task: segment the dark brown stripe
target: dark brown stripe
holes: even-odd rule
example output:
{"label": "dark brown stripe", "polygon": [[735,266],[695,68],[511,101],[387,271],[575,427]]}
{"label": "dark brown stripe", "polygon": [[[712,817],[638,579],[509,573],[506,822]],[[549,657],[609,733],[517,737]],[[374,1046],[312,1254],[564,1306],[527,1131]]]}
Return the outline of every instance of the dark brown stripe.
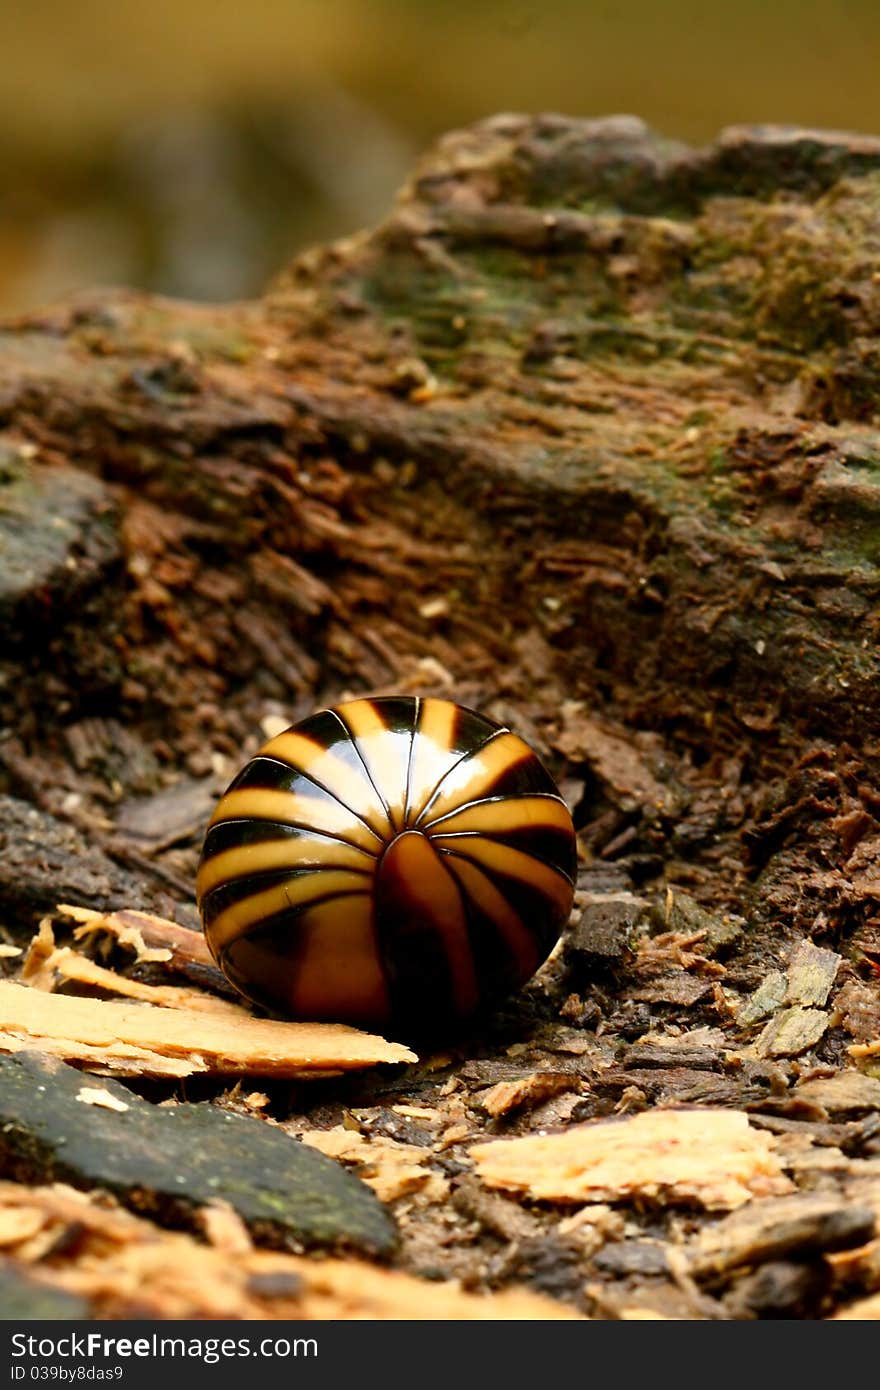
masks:
{"label": "dark brown stripe", "polygon": [[459,885],[423,835],[410,830],[396,839],[381,860],[375,878],[376,911],[380,945],[397,1007],[400,1000],[400,978],[408,978],[423,1004],[437,996],[437,981],[424,974],[426,962],[435,969],[438,944],[446,963],[441,978],[449,992],[443,1001],[446,1011],[466,1017],[476,1009],[478,996],[464,903]]}
{"label": "dark brown stripe", "polygon": [[[543,954],[547,954],[557,939],[570,914],[573,892],[569,887],[569,902],[567,908],[560,899],[554,900],[533,883],[502,872],[471,859],[466,860],[481,869],[526,924],[539,941]],[[441,855],[454,860],[457,856],[455,850],[440,848]],[[560,875],[560,883],[566,882]]]}
{"label": "dark brown stripe", "polygon": [[433,839],[439,834],[443,835],[442,843],[445,848],[456,848],[455,841],[461,841],[460,849],[465,850],[467,840],[487,840],[523,853],[561,874],[572,884],[576,881],[576,848],[572,837],[561,830],[549,827],[530,827],[526,826],[496,834],[485,832],[453,832],[444,834],[439,826],[426,833]]}

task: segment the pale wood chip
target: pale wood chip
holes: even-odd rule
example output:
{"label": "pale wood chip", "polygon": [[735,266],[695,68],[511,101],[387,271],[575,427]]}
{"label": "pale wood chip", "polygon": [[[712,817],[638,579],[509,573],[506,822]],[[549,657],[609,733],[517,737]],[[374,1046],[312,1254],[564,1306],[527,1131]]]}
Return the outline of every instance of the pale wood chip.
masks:
{"label": "pale wood chip", "polygon": [[661,1204],[696,1203],[710,1209],[732,1209],[757,1196],[786,1193],[793,1187],[784,1175],[769,1135],[751,1128],[745,1113],[719,1110],[690,1111],[656,1110],[637,1114],[618,1122],[594,1121],[558,1134],[502,1140],[476,1145],[469,1150],[480,1177],[490,1185],[520,1192],[534,1199],[561,1202],[652,1200]]}
{"label": "pale wood chip", "polygon": [[472,1126],[464,1121],[457,1121],[444,1129],[435,1147],[439,1151],[449,1148],[467,1138],[472,1132]]}
{"label": "pale wood chip", "polygon": [[532,1107],[561,1092],[579,1089],[580,1077],[569,1073],[537,1072],[514,1081],[500,1082],[479,1094],[477,1101],[480,1107],[494,1118],[527,1107]]}
{"label": "pale wood chip", "polygon": [[835,1283],[840,1287],[859,1287],[869,1289],[880,1289],[880,1236],[855,1249],[827,1252],[823,1257],[834,1275]]}
{"label": "pale wood chip", "polygon": [[770,1020],[753,1044],[756,1056],[796,1056],[814,1046],[821,1040],[829,1024],[829,1015],[822,1009],[800,1005],[794,1005],[781,1010]]}
{"label": "pale wood chip", "polygon": [[[17,1261],[26,1260],[30,1279],[88,1298],[95,1317],[183,1319],[228,1318],[254,1320],[582,1320],[579,1313],[547,1298],[526,1292],[513,1291],[482,1295],[462,1292],[456,1284],[427,1281],[354,1259],[321,1260],[248,1248],[216,1208],[203,1213],[203,1229],[218,1240],[216,1247],[183,1233],[162,1230],[144,1219],[59,1185],[35,1188],[0,1181],[0,1230],[8,1230],[7,1252]],[[50,1265],[40,1263],[52,1245],[28,1256],[27,1232],[42,1224],[44,1230],[36,1234],[56,1243]],[[57,1238],[68,1228],[80,1233],[74,1245],[57,1244]],[[15,1222],[22,1236],[16,1249]]]}
{"label": "pale wood chip", "polygon": [[796,1099],[803,1100],[819,1106],[831,1114],[864,1110],[880,1109],[880,1080],[848,1067],[827,1077],[821,1077],[799,1083],[794,1089],[793,1094]]}
{"label": "pale wood chip", "polygon": [[122,1074],[143,1075],[170,1074],[185,1075],[195,1071],[303,1077],[384,1063],[417,1061],[410,1049],[342,1025],[291,1023],[256,1018],[234,1005],[219,1015],[183,1008],[173,1009],[44,993],[12,982],[0,982],[0,1051],[17,1051],[26,1045],[90,1067],[97,1061]]}
{"label": "pale wood chip", "polygon": [[50,917],[44,917],[40,922],[38,929],[31,941],[23,964],[21,978],[33,988],[50,990],[53,986],[54,974],[51,962],[57,950]]}
{"label": "pale wood chip", "polygon": [[137,951],[138,960],[164,962],[169,961],[176,957],[190,962],[213,966],[213,960],[202,933],[154,915],[130,909],[109,913],[102,913],[70,904],[58,904],[57,912],[81,924],[74,934],[78,939],[96,932],[104,932],[113,936],[122,944],[130,946]]}
{"label": "pale wood chip", "polygon": [[248,1253],[253,1249],[253,1242],[246,1225],[237,1212],[226,1203],[217,1203],[201,1208],[198,1214],[198,1223],[209,1245],[229,1255],[236,1256]]}
{"label": "pale wood chip", "polygon": [[[77,1039],[39,1035],[39,1050],[49,1055],[78,1063],[88,1070],[100,1075],[137,1076],[182,1078],[209,1070],[202,1057],[166,1057],[144,1048],[118,1043],[111,1049],[100,1046],[92,1046]],[[25,1034],[5,1033],[2,1020],[2,1004],[0,1004],[0,1051],[12,1053],[34,1049],[36,1045],[33,1039]]]}
{"label": "pale wood chip", "polygon": [[587,1229],[597,1231],[604,1240],[622,1240],[625,1233],[625,1222],[622,1214],[606,1203],[596,1203],[585,1207],[559,1221],[556,1228],[560,1236],[569,1236]]}
{"label": "pale wood chip", "polygon": [[631,1307],[633,1308],[624,1307],[619,1310],[618,1315],[619,1320],[678,1320],[670,1315],[649,1308]]}
{"label": "pale wood chip", "polygon": [[0,1209],[0,1246],[6,1247],[19,1244],[30,1239],[42,1229],[46,1221],[46,1214],[41,1209],[24,1205],[19,1207]]}
{"label": "pale wood chip", "polygon": [[757,988],[742,1004],[737,1012],[737,1023],[742,1027],[746,1027],[775,1012],[782,1005],[788,986],[787,977],[783,971],[773,970],[768,972]]}
{"label": "pale wood chip", "polygon": [[[858,1043],[849,1046],[847,1050],[850,1055],[859,1061],[872,1058],[880,1055],[880,1039],[867,1043]],[[869,1075],[876,1075],[875,1071],[869,1068]]]}
{"label": "pale wood chip", "polygon": [[99,965],[87,957],[69,947],[55,949],[43,962],[38,979],[22,976],[30,985],[51,991],[60,983],[72,981],[126,997],[152,1003],[165,1008],[188,1008],[229,1017],[231,1021],[242,1014],[242,1006],[198,988],[163,985],[154,986],[126,977]]}
{"label": "pale wood chip", "polygon": [[672,930],[640,939],[637,945],[638,964],[640,969],[660,971],[672,966],[684,970],[696,967],[704,974],[719,977],[725,973],[724,967],[708,958],[702,950],[691,949],[702,946],[708,935],[708,929],[702,928],[686,932]]}
{"label": "pale wood chip", "polygon": [[23,948],[9,944],[2,943],[0,946],[0,958],[17,958],[23,954]]}
{"label": "pale wood chip", "polygon": [[301,1141],[336,1159],[353,1164],[361,1177],[376,1193],[380,1200],[388,1202],[417,1193],[428,1202],[442,1202],[448,1196],[449,1182],[442,1174],[434,1172],[425,1162],[430,1153],[420,1146],[407,1144],[380,1136],[368,1136],[356,1130],[349,1130],[340,1125],[328,1130],[313,1130],[298,1134]]}
{"label": "pale wood chip", "polygon": [[104,1088],[82,1087],[75,1098],[82,1103],[121,1112],[125,1112],[129,1110],[128,1104]]}
{"label": "pale wood chip", "polygon": [[804,940],[799,943],[792,956],[787,969],[788,981],[785,1003],[809,1006],[821,1006],[825,1004],[837,973],[842,957],[833,951],[818,947],[808,940]]}

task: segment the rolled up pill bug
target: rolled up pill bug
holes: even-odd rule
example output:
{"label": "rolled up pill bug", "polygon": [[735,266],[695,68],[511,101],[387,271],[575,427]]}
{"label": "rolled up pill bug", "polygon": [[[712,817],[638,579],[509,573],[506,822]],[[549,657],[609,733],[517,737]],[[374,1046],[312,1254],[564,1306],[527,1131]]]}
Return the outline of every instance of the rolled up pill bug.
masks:
{"label": "rolled up pill bug", "polygon": [[528,981],[555,944],[572,908],[576,853],[572,819],[550,776],[529,746],[509,729],[465,707],[436,698],[363,698],[318,712],[270,740],[230,783],[209,824],[198,873],[197,896],[207,941],[220,968],[241,993],[282,1017],[341,1022],[413,1035],[452,1031]]}

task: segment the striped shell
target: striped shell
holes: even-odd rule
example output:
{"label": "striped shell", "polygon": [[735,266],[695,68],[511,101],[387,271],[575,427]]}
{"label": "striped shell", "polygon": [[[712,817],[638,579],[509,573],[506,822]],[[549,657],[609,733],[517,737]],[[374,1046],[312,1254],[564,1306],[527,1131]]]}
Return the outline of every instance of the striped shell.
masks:
{"label": "striped shell", "polygon": [[218,965],[243,994],[286,1017],[342,1022],[414,1033],[435,1032],[483,1011],[527,980],[551,951],[572,908],[576,845],[571,817],[548,773],[527,744],[506,728],[453,702],[432,698],[392,697],[356,700],[313,715],[269,741],[230,784],[209,825],[198,874],[197,894],[207,940]]}

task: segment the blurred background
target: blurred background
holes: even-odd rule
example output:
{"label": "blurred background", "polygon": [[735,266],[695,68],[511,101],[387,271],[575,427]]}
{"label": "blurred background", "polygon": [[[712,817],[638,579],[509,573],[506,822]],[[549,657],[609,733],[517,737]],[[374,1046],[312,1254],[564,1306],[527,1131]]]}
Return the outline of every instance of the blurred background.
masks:
{"label": "blurred background", "polygon": [[471,0],[57,0],[0,0],[0,313],[13,314],[91,285],[124,284],[202,300],[253,296],[296,249],[377,222],[415,157],[440,132],[500,110],[553,110],[585,116],[636,113],[665,134],[702,144],[727,123],[773,121],[880,133],[880,2],[873,0]]}

